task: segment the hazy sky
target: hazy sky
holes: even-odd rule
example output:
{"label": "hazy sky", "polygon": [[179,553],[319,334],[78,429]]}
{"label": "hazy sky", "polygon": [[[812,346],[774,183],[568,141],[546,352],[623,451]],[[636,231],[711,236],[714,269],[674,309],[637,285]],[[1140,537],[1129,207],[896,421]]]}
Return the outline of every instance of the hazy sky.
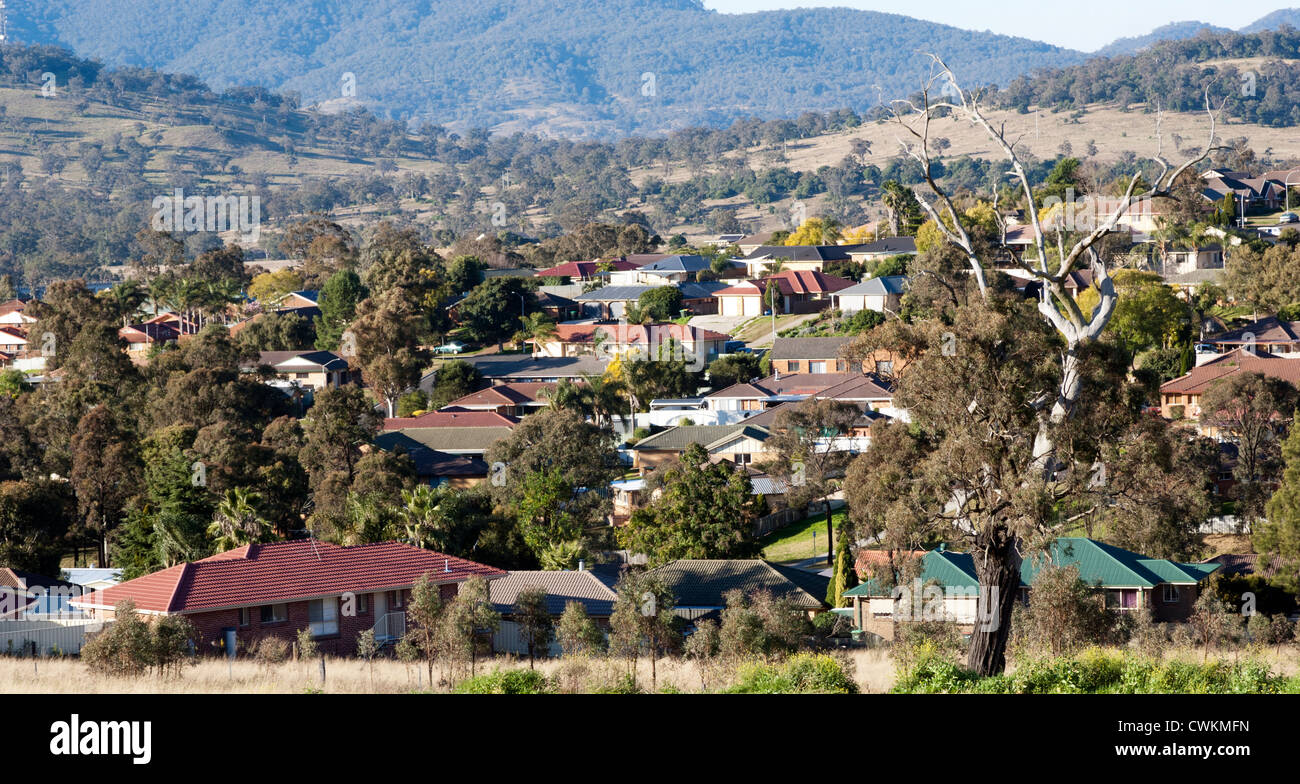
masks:
{"label": "hazy sky", "polygon": [[898,2],[890,0],[704,0],[707,8],[727,13],[806,7],[847,7],[906,15],[963,28],[1020,36],[1090,52],[1117,38],[1145,34],[1157,27],[1175,21],[1199,21],[1234,29],[1240,28],[1277,9],[1291,7],[1276,0],[1093,0],[1057,2],[1043,2],[1039,0],[1000,0],[993,2],[978,0],[929,0],[925,2]]}

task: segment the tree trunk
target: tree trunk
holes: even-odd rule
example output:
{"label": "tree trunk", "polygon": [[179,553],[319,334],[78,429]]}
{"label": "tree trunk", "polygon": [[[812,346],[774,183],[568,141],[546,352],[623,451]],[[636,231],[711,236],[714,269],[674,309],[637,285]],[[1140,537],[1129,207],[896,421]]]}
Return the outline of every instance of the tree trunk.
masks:
{"label": "tree trunk", "polygon": [[834,539],[833,518],[831,506],[829,498],[824,499],[824,507],[826,516],[828,552],[827,560],[828,564],[834,564]]}
{"label": "tree trunk", "polygon": [[1011,615],[1019,594],[1021,559],[1016,546],[1016,538],[1004,530],[995,530],[990,532],[981,532],[976,536],[972,554],[980,592],[977,605],[978,610],[967,659],[967,667],[982,676],[989,676],[1001,673],[1006,667],[1005,652],[1011,629]]}

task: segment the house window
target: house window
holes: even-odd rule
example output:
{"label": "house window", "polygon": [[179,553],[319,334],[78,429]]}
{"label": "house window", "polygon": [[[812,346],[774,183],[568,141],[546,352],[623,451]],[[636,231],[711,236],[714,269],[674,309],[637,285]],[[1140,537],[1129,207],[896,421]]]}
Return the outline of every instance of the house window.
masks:
{"label": "house window", "polygon": [[389,593],[389,605],[394,608],[401,607],[403,603],[403,591],[397,590],[399,591],[393,591]]}
{"label": "house window", "polygon": [[826,372],[826,361],[809,361],[809,373],[820,374]]}
{"label": "house window", "polygon": [[251,620],[251,615],[250,608],[244,607],[238,609],[238,627],[246,627],[250,626]]}
{"label": "house window", "polygon": [[359,614],[365,614],[369,612],[369,594],[363,593],[358,595],[357,599],[358,611]]}
{"label": "house window", "polygon": [[733,461],[735,465],[742,466],[746,466],[752,463],[753,455],[746,453],[737,453],[733,455]]}
{"label": "house window", "polygon": [[1163,601],[1166,603],[1177,603],[1179,600],[1179,589],[1176,585],[1166,584],[1163,587]]}
{"label": "house window", "polygon": [[320,637],[339,634],[338,613],[338,603],[335,597],[309,601],[309,614],[310,630],[313,637]]}
{"label": "house window", "polygon": [[836,372],[847,372],[848,366],[847,361],[843,360],[836,360]]}
{"label": "house window", "polygon": [[283,604],[274,604],[272,605],[265,605],[260,608],[260,622],[263,624],[280,623],[287,621],[287,605]]}
{"label": "house window", "polygon": [[799,373],[801,369],[801,362],[798,360],[791,360],[787,362],[788,372],[793,373]]}
{"label": "house window", "polygon": [[1106,604],[1108,608],[1123,611],[1131,610],[1137,608],[1137,601],[1138,591],[1135,589],[1121,589],[1119,590],[1108,590],[1106,594]]}
{"label": "house window", "polygon": [[875,361],[875,372],[879,374],[892,375],[894,363],[888,360]]}

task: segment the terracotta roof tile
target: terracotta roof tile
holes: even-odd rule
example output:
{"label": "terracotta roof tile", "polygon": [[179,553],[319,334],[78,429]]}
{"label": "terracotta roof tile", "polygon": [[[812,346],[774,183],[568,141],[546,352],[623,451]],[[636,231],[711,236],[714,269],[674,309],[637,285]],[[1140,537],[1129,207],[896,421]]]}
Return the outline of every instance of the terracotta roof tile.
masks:
{"label": "terracotta roof tile", "polygon": [[74,604],[109,608],[126,599],[134,599],[138,609],[155,612],[190,613],[214,609],[279,603],[354,592],[367,592],[411,587],[426,572],[434,583],[459,582],[477,574],[492,579],[506,572],[485,565],[396,542],[345,547],[312,540],[301,540],[248,546],[202,560],[172,567],[84,596]]}

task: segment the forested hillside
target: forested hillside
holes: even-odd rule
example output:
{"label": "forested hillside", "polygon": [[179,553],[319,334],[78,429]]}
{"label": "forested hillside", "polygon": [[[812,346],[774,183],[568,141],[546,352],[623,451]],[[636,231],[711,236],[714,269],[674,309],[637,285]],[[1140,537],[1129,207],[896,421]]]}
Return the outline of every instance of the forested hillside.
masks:
{"label": "forested hillside", "polygon": [[612,135],[727,123],[743,116],[788,117],[807,110],[865,109],[912,88],[927,67],[921,51],[940,51],[976,84],[1005,83],[1035,68],[1078,62],[1083,55],[1029,40],[969,31],[895,15],[844,9],[808,9],[729,15],[706,11],[698,0],[283,0],[193,0],[184,4],[163,0],[20,0],[10,3],[12,32],[19,42],[57,44],[113,65],[143,66],[199,75],[219,90],[232,85],[255,85],[302,94],[304,104],[343,98],[343,74],[355,74],[355,100],[383,115],[465,127],[526,127],[571,135]]}

